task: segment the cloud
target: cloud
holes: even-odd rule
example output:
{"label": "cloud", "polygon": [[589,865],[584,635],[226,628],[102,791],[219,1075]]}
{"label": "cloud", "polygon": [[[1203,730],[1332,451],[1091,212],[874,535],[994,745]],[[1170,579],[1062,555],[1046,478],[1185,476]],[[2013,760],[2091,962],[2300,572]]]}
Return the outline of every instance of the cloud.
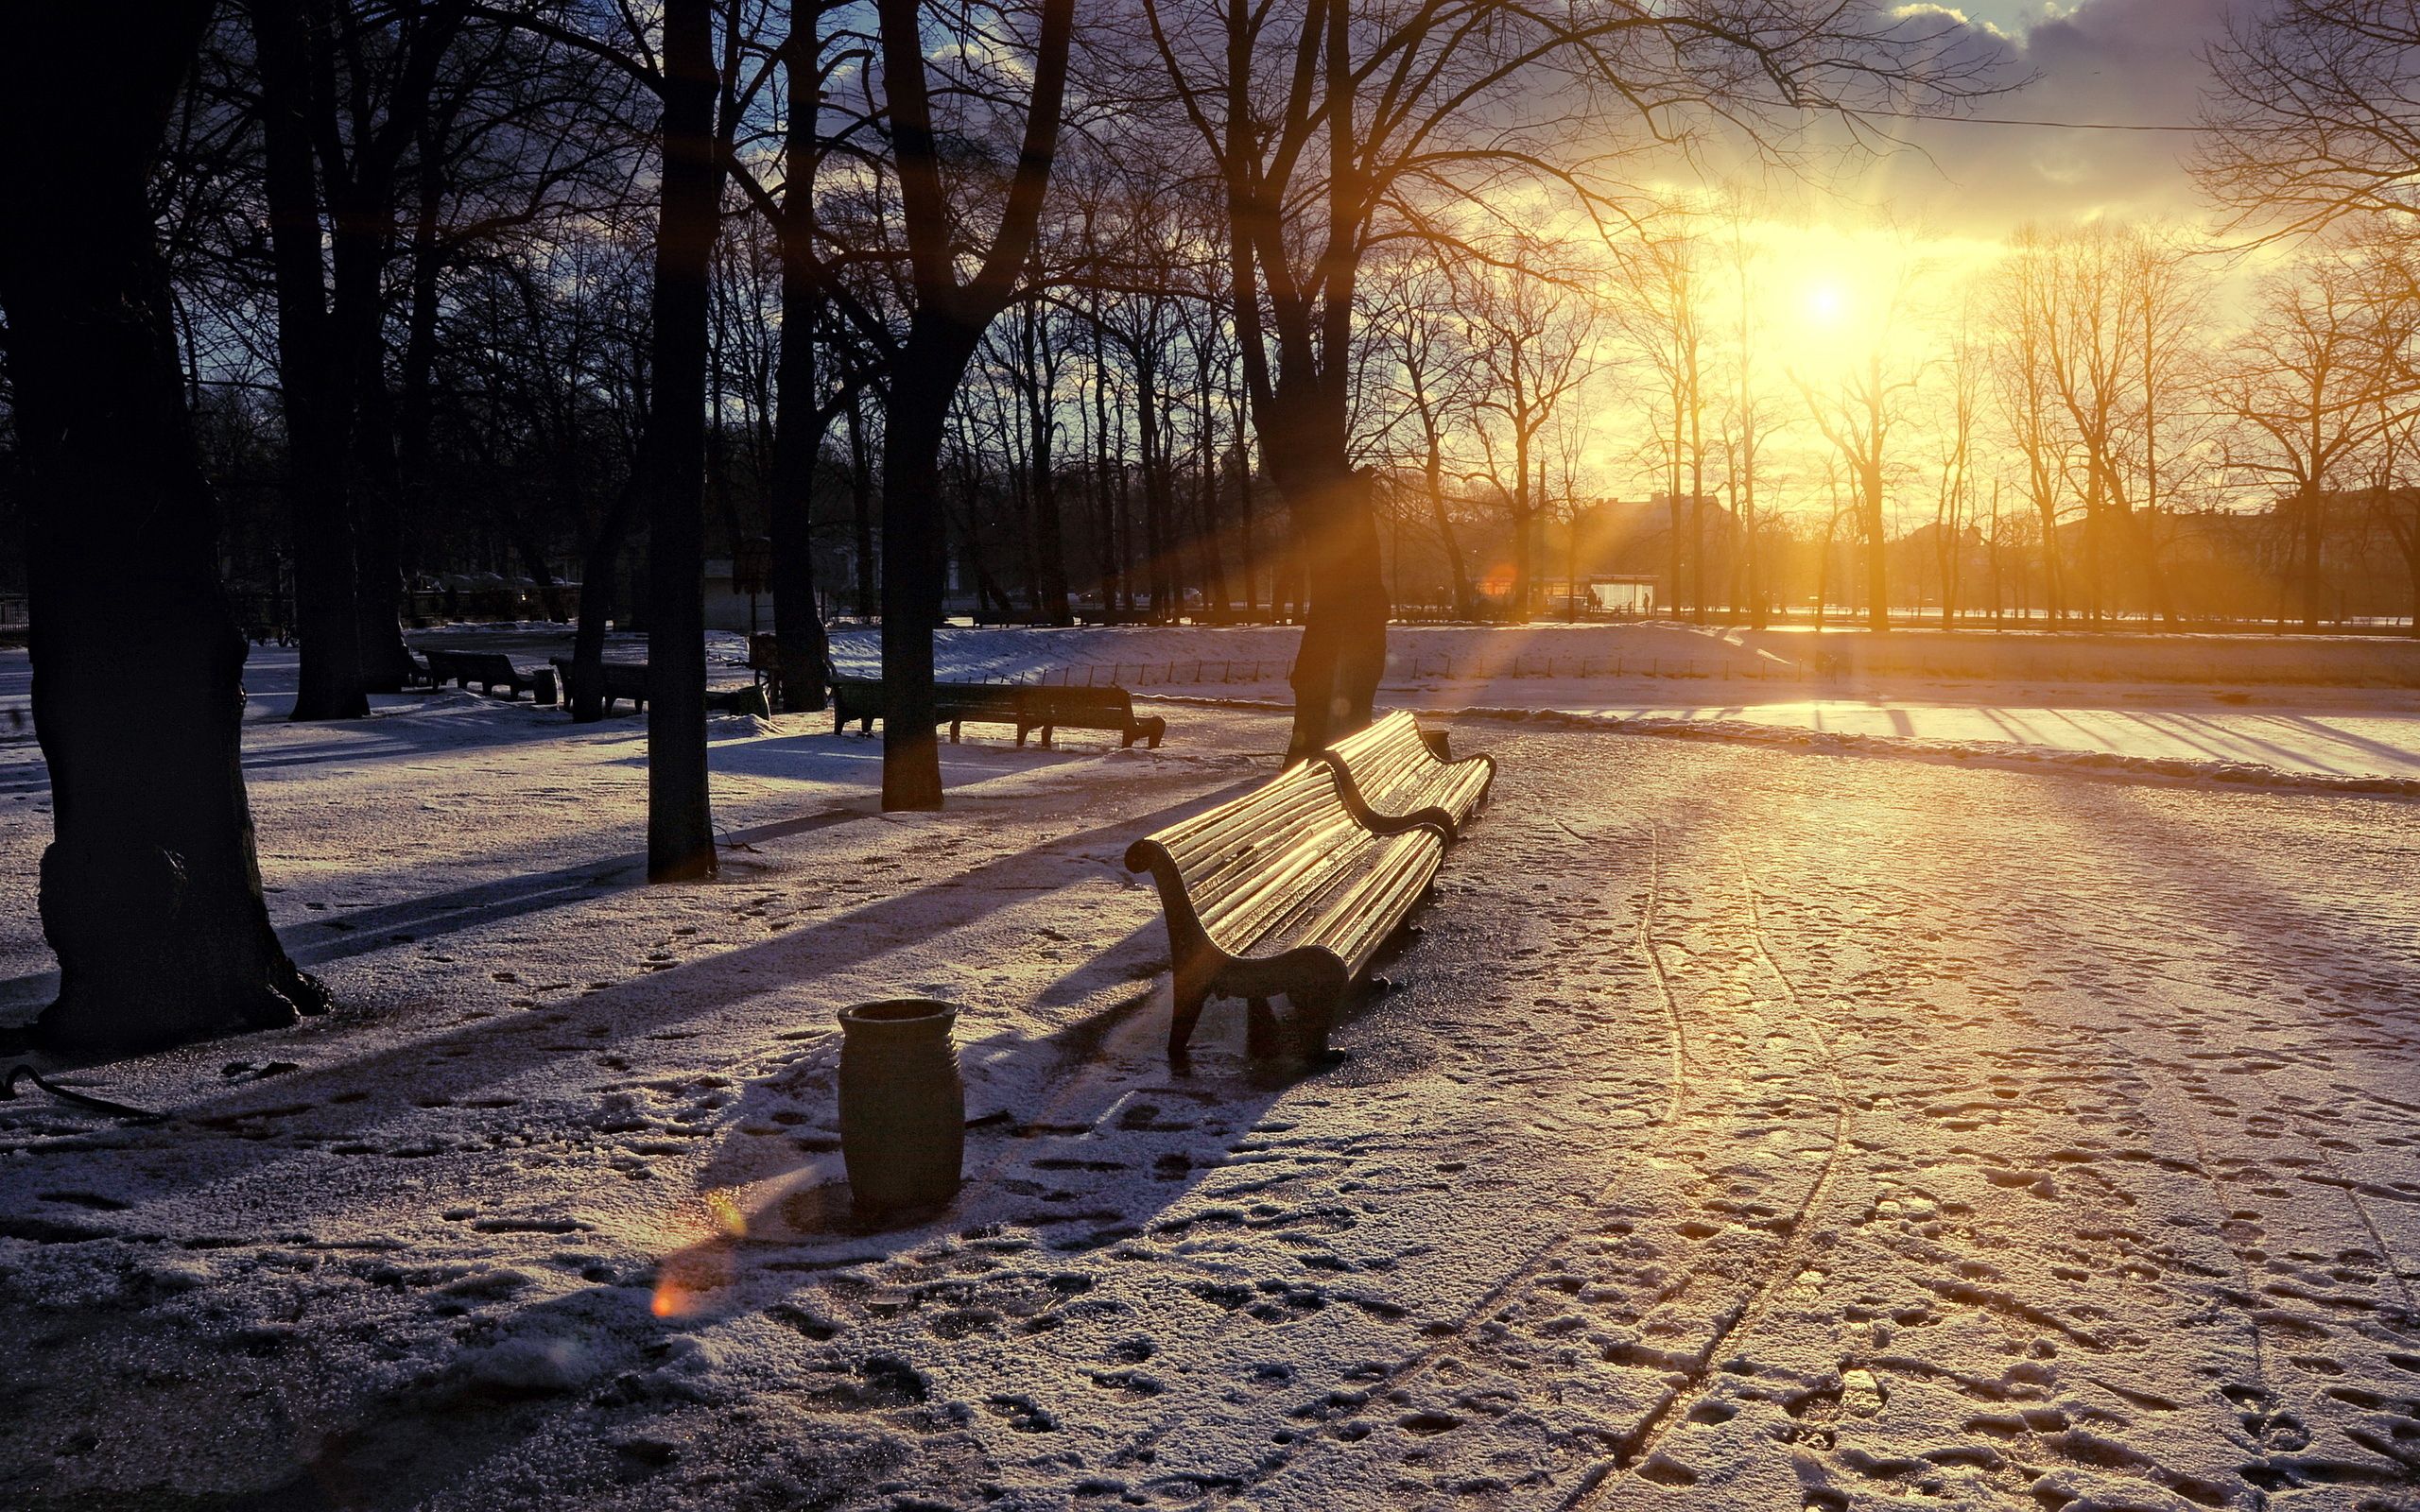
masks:
{"label": "cloud", "polygon": [[[2061,129],[1992,125],[1899,122],[1898,132],[1910,146],[1858,174],[1843,188],[1857,198],[1943,231],[1990,235],[2030,219],[2051,223],[2106,216],[2191,218],[2202,209],[2183,162],[2195,141],[2189,133]],[[2208,75],[2200,52],[2221,28],[2225,0],[2089,0],[2071,10],[2039,20],[2017,36],[1938,5],[1904,5],[1891,13],[1967,27],[1960,46],[1999,54],[1999,77],[2033,82],[1978,104],[1976,114],[2031,120],[2173,125],[2191,125]]]}

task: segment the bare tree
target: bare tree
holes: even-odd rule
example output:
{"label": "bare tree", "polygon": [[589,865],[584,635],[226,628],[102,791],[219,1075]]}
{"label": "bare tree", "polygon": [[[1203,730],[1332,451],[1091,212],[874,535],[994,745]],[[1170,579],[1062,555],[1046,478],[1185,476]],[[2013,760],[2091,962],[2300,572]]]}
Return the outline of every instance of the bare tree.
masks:
{"label": "bare tree", "polygon": [[1459,7],[1357,7],[1349,0],[1306,0],[1287,9],[1236,0],[1142,0],[1149,29],[1184,128],[1200,145],[1226,198],[1235,318],[1265,464],[1289,503],[1313,601],[1294,669],[1295,720],[1288,755],[1299,759],[1367,719],[1384,663],[1386,603],[1369,477],[1351,467],[1350,366],[1359,268],[1373,247],[1403,235],[1453,240],[1449,213],[1500,226],[1509,204],[1552,189],[1601,211],[1622,196],[1610,160],[1574,154],[1571,144],[1634,123],[1668,140],[1720,120],[1754,138],[1767,110],[1849,105],[1881,86],[1913,91],[1919,105],[1961,97],[1987,63],[1943,47],[1956,28],[1937,16],[1890,16],[1828,0],[1757,0],[1744,11],[1723,0],[1548,11],[1493,0]]}
{"label": "bare tree", "polygon": [[2052,373],[2050,325],[2056,307],[2056,270],[2045,235],[2030,225],[2019,230],[1991,281],[1988,295],[1996,335],[1992,365],[1993,387],[2002,428],[2023,461],[2022,490],[2035,516],[2047,615],[2055,624],[2065,613],[2065,576],[2059,551],[2059,518],[2066,486],[2068,439]]}
{"label": "bare tree", "polygon": [[1673,610],[1688,605],[1702,623],[1704,616],[1703,517],[1705,464],[1709,448],[1706,424],[1707,340],[1700,269],[1705,249],[1688,210],[1669,208],[1636,241],[1621,245],[1616,261],[1618,277],[1614,310],[1634,349],[1647,360],[1661,381],[1667,410],[1660,450],[1667,482],[1668,591]]}
{"label": "bare tree", "polygon": [[1488,472],[1509,513],[1512,542],[1512,618],[1525,623],[1533,611],[1539,529],[1543,516],[1547,431],[1564,406],[1596,370],[1600,306],[1587,286],[1587,270],[1534,239],[1522,238],[1502,251],[1500,262],[1477,264],[1457,272],[1458,309],[1473,371],[1472,414]]}
{"label": "bare tree", "polygon": [[1452,613],[1466,619],[1476,611],[1469,571],[1449,505],[1448,472],[1450,445],[1457,433],[1468,428],[1478,389],[1477,372],[1463,322],[1455,315],[1454,286],[1445,264],[1428,249],[1415,249],[1376,265],[1372,320],[1384,350],[1386,381],[1392,389],[1391,429],[1408,429],[1429,524],[1447,564]]}
{"label": "bare tree", "polygon": [[1958,325],[1947,334],[1940,365],[1949,399],[1940,440],[1941,449],[1933,527],[1943,629],[1953,628],[1959,606],[1965,537],[1971,532],[1973,470],[1985,354],[1969,308],[1962,308]]}
{"label": "bare tree", "polygon": [[1864,350],[1828,385],[1819,386],[1802,375],[1796,379],[1809,414],[1830,446],[1850,481],[1854,508],[1865,544],[1868,626],[1877,633],[1889,630],[1887,488],[1892,474],[1891,438],[1905,421],[1922,364],[1893,350],[1916,286],[1918,270],[1911,261],[1901,266],[1879,309],[1864,324]]}
{"label": "bare tree", "polygon": [[2235,345],[2231,361],[2217,384],[2217,403],[2246,428],[2228,447],[2228,465],[2281,488],[2293,516],[2303,628],[2316,630],[2322,618],[2324,559],[2329,493],[2341,484],[2362,449],[2394,433],[2420,404],[2420,386],[2403,360],[2420,316],[2396,270],[2374,251],[2352,242],[2317,246],[2308,257],[2261,280],[2254,323]]}
{"label": "bare tree", "polygon": [[[125,26],[111,9],[43,0],[12,14],[10,46],[0,50],[0,199],[46,211],[0,223],[0,305],[8,313],[8,360],[16,434],[25,464],[35,723],[52,781],[54,839],[41,859],[40,911],[44,935],[60,962],[60,996],[40,1018],[36,1039],[49,1048],[85,1054],[124,1053],[235,1028],[275,1026],[327,1007],[325,988],[292,964],[268,922],[238,749],[245,646],[218,578],[216,504],[201,471],[147,187],[178,92],[192,68],[211,7],[192,2],[153,7],[141,26]],[[123,706],[126,667],[149,669],[142,733],[130,738]],[[77,121],[77,151],[61,151],[58,131]]]}
{"label": "bare tree", "polygon": [[2207,194],[2233,214],[2237,227],[2258,227],[2271,236],[2314,232],[2348,217],[2381,217],[2406,230],[2420,202],[2420,104],[2411,84],[2420,74],[2420,14],[2408,0],[2276,0],[2273,4],[2235,11],[2207,56],[2216,85],[2205,97],[2194,173]]}
{"label": "bare tree", "polygon": [[1742,590],[1735,599],[1735,610],[1743,603],[1752,627],[1765,628],[1767,618],[1765,591],[1759,576],[1760,538],[1756,488],[1764,448],[1781,423],[1767,402],[1759,355],[1762,336],[1756,326],[1758,304],[1753,289],[1760,253],[1747,234],[1748,219],[1743,203],[1735,197],[1727,208],[1727,250],[1736,285],[1735,327],[1730,359],[1732,382],[1726,393],[1722,422],[1726,478],[1741,544]]}
{"label": "bare tree", "polygon": [[[935,732],[933,632],[940,621],[944,576],[944,521],[939,497],[941,454],[948,414],[968,363],[991,320],[1008,305],[1031,253],[1061,131],[1072,25],[1073,0],[1041,0],[1018,150],[994,233],[971,255],[961,233],[967,206],[956,203],[943,165],[942,120],[936,112],[921,0],[878,0],[879,49],[913,299],[906,337],[890,364],[882,453],[882,490],[885,509],[882,572],[883,668],[886,696],[882,802],[886,810],[937,810],[943,801]],[[1008,40],[963,36],[956,58],[1003,48]]]}

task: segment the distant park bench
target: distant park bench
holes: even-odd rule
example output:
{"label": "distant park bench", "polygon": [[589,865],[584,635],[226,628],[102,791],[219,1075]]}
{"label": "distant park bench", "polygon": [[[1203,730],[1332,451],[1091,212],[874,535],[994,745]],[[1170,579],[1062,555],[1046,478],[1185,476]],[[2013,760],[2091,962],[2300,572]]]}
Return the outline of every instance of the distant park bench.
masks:
{"label": "distant park bench", "polygon": [[[644,663],[615,662],[599,662],[600,686],[594,690],[606,714],[612,715],[616,699],[628,698],[635,711],[643,713],[648,696],[648,666]],[[553,666],[562,677],[565,692],[571,702],[578,703],[582,696],[584,681],[575,659],[550,658]]]}
{"label": "distant park bench", "polygon": [[[597,691],[606,714],[612,715],[616,700],[627,698],[632,703],[634,712],[644,713],[649,697],[649,671],[648,663],[605,662],[598,664],[602,686]],[[764,684],[752,682],[739,687],[707,691],[703,703],[706,710],[763,715],[770,714],[770,701]],[[555,658],[551,660],[573,701],[577,702],[580,680],[576,671],[578,663],[570,659]]]}
{"label": "distant park bench", "polygon": [[1158,885],[1169,936],[1174,985],[1169,1053],[1183,1053],[1209,996],[1239,997],[1249,1002],[1251,1043],[1257,1054],[1275,1029],[1269,999],[1282,992],[1322,1047],[1351,988],[1431,887],[1448,844],[1445,831],[1425,819],[1388,835],[1371,832],[1347,803],[1329,765],[1312,760],[1292,767],[1248,794],[1132,843],[1124,858],[1129,871],[1150,871]]}
{"label": "distant park bench", "polygon": [[1057,728],[1100,730],[1120,733],[1122,746],[1129,747],[1139,738],[1147,739],[1149,747],[1158,749],[1166,731],[1166,719],[1157,715],[1136,716],[1130,693],[1122,687],[1028,685],[1016,690],[1020,695],[1016,717],[1018,745],[1023,746],[1029,730],[1040,728],[1044,747],[1051,746]]}
{"label": "distant park bench", "polygon": [[432,647],[423,650],[427,662],[425,674],[415,669],[415,676],[424,676],[432,689],[450,679],[458,688],[478,683],[484,693],[492,695],[499,688],[505,689],[507,697],[516,697],[522,691],[528,691],[537,704],[551,705],[558,701],[559,692],[555,671],[547,669],[525,670],[516,667],[506,653],[458,650]]}
{"label": "distant park bench", "polygon": [[1484,801],[1495,772],[1494,757],[1483,754],[1457,762],[1443,760],[1408,712],[1398,711],[1332,744],[1316,758],[1335,769],[1345,802],[1368,827],[1382,834],[1431,822],[1452,839]]}
{"label": "distant park bench", "polygon": [[[1018,720],[1016,696],[1023,690],[1012,684],[935,683],[935,724],[948,723],[953,743],[960,738],[960,726],[966,722],[990,722],[1015,725]],[[858,724],[862,732],[870,733],[873,720],[886,717],[885,685],[881,679],[834,676],[830,678],[835,719],[834,733],[840,733],[851,721]]]}
{"label": "distant park bench", "polygon": [[[962,724],[972,722],[1007,724],[1016,728],[1016,743],[1022,747],[1032,730],[1041,730],[1045,747],[1050,745],[1059,727],[1117,731],[1128,747],[1139,737],[1157,749],[1166,732],[1166,720],[1158,715],[1135,716],[1128,690],[1115,687],[1072,687],[1006,684],[935,683],[935,723],[948,723],[952,742],[959,742]],[[882,679],[832,677],[836,735],[853,721],[868,733],[874,719],[885,717],[885,694]]]}

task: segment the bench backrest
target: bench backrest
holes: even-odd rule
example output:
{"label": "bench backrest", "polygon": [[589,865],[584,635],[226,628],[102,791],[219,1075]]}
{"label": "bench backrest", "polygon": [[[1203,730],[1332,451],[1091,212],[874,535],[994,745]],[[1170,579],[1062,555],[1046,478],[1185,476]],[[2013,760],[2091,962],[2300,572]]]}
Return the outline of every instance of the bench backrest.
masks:
{"label": "bench backrest", "polygon": [[1136,841],[1128,850],[1124,862],[1131,871],[1152,870],[1162,885],[1163,900],[1172,919],[1230,954],[1237,954],[1299,896],[1300,885],[1341,845],[1366,846],[1372,839],[1347,810],[1331,769],[1316,762],[1298,765],[1244,796]]}
{"label": "bench backrest", "polygon": [[1424,779],[1433,776],[1440,765],[1421,736],[1412,713],[1397,710],[1360,730],[1329,744],[1325,754],[1344,764],[1363,795],[1385,793],[1408,779]]}
{"label": "bench backrest", "polygon": [[1011,684],[937,683],[934,687],[936,709],[946,717],[954,711],[973,711],[997,713],[1005,717],[1013,717],[1020,705],[1019,695],[1022,690]]}
{"label": "bench backrest", "polygon": [[1037,716],[1048,713],[1062,713],[1077,715],[1091,713],[1118,717],[1131,723],[1132,716],[1132,697],[1128,690],[1115,686],[1065,686],[1046,685],[1028,685],[1026,691],[1028,711]]}
{"label": "bench backrest", "polygon": [[518,676],[508,655],[501,652],[456,652],[451,655],[457,664],[473,671],[475,675],[493,675],[499,680],[512,679]]}
{"label": "bench backrest", "polygon": [[[622,663],[600,662],[598,665],[602,685],[622,696],[628,696],[632,689],[643,695],[646,691],[647,668],[646,663]],[[568,686],[578,663],[574,658],[551,657],[548,662],[562,674]]]}

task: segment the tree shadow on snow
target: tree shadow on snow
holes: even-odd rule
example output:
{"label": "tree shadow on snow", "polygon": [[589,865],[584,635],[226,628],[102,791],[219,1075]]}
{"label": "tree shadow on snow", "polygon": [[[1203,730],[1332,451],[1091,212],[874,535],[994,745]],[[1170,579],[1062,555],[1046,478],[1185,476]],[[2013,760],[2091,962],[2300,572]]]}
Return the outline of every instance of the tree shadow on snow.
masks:
{"label": "tree shadow on snow", "polygon": [[[1068,834],[761,941],[663,967],[535,1010],[476,1021],[440,1034],[414,1037],[359,1057],[246,1084],[182,1105],[156,1134],[162,1160],[145,1171],[146,1196],[202,1186],[222,1177],[225,1157],[215,1139],[193,1139],[193,1125],[256,1141],[272,1130],[320,1142],[412,1119],[421,1107],[462,1099],[562,1060],[568,1051],[597,1051],[713,1019],[732,1020],[751,1013],[752,1004],[852,969],[909,944],[966,926],[1044,892],[1099,876],[1105,866],[1125,876],[1117,859],[1132,839],[1244,790],[1257,776],[1144,815]],[[495,886],[506,890],[481,903],[490,921],[639,884],[644,865],[631,856],[619,871],[598,862]],[[740,833],[843,824],[871,815],[856,810],[836,810]],[[273,1144],[253,1143],[245,1161],[255,1169],[281,1160]],[[342,1034],[346,1025],[323,1021],[287,1035]],[[255,1036],[246,1042],[266,1048],[279,1041]],[[391,943],[389,931],[375,935],[375,946]]]}
{"label": "tree shadow on snow", "polygon": [[[317,915],[287,923],[278,931],[295,963],[307,969],[579,903],[646,885],[647,857],[644,850],[587,860],[544,871],[497,879],[348,913]],[[752,845],[874,817],[873,810],[843,807],[720,833],[717,844],[728,848]],[[57,993],[58,973],[54,971],[0,979],[0,1018],[36,1012]]]}

